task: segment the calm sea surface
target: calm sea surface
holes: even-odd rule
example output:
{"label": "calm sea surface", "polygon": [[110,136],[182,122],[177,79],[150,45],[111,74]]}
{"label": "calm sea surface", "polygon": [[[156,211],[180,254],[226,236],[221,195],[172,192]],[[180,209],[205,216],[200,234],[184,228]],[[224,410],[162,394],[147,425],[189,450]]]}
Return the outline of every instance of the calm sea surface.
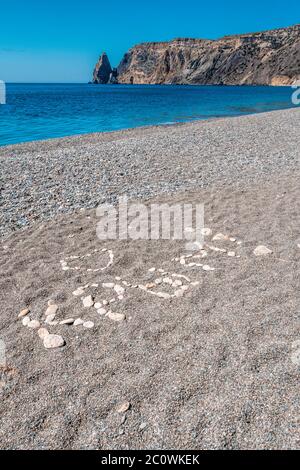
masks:
{"label": "calm sea surface", "polygon": [[233,87],[199,86],[128,86],[124,85],[110,86],[75,84],[7,84],[7,105],[0,105],[0,145],[4,145],[34,140],[94,132],[110,131],[141,126],[208,119],[213,117],[234,116],[292,107],[291,97],[293,90],[288,87]]}

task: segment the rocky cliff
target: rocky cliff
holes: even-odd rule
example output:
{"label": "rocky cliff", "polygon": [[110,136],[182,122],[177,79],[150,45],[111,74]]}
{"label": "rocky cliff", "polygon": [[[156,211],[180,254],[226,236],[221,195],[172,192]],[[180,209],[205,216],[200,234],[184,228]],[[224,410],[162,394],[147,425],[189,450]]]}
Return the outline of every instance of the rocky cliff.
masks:
{"label": "rocky cliff", "polygon": [[230,36],[216,40],[188,39],[176,39],[170,42],[144,43],[134,47],[126,53],[117,70],[118,83],[153,84],[190,84],[241,85],[245,84],[256,85],[289,85],[300,79],[300,24],[292,27],[258,33]]}
{"label": "rocky cliff", "polygon": [[107,84],[110,78],[112,71],[112,69],[107,54],[104,52],[100,57],[95,67],[93,75],[93,83],[98,84]]}

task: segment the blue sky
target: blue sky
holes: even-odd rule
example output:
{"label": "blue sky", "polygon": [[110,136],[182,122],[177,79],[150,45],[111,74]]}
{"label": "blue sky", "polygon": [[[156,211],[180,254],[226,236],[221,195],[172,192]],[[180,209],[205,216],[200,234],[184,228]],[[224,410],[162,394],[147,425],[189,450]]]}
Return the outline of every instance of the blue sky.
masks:
{"label": "blue sky", "polygon": [[103,1],[89,0],[0,0],[0,79],[10,82],[86,82],[90,80],[95,62],[102,51],[107,52],[113,66],[117,66],[127,49],[139,42],[169,40],[175,37],[217,38],[227,34],[242,33],[287,26],[300,22],[299,1],[293,0],[286,2],[275,0],[253,0],[249,3],[238,0],[216,0],[212,1],[180,0],[134,0],[130,1],[110,0]]}

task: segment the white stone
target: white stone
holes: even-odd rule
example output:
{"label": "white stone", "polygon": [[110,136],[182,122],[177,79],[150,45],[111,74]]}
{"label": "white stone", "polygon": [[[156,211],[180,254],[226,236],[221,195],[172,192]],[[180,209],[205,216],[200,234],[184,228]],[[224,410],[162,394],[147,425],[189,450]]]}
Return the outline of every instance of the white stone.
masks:
{"label": "white stone", "polygon": [[156,285],[158,285],[162,284],[163,281],[162,278],[158,278],[154,281]]}
{"label": "white stone", "polygon": [[39,329],[40,327],[41,326],[39,321],[37,320],[31,320],[27,325],[28,328],[35,329]]}
{"label": "white stone", "polygon": [[44,343],[44,347],[47,349],[53,349],[61,347],[65,345],[65,342],[62,336],[50,334],[45,336],[43,341]]}
{"label": "white stone", "polygon": [[84,324],[84,321],[81,319],[79,318],[74,321],[74,326],[79,326]]}
{"label": "white stone", "polygon": [[102,302],[104,306],[106,306],[110,303],[106,300],[102,300],[104,301]]}
{"label": "white stone", "polygon": [[219,240],[224,241],[228,239],[225,235],[221,233],[217,233],[212,239],[213,241],[217,241]]}
{"label": "white stone", "polygon": [[112,320],[116,322],[120,322],[125,320],[126,318],[125,314],[123,314],[112,312],[110,311],[107,316]]}
{"label": "white stone", "polygon": [[20,319],[25,317],[26,316],[30,313],[30,311],[27,307],[26,309],[24,309],[19,313],[18,318],[20,318]]}
{"label": "white stone", "polygon": [[157,284],[153,283],[147,283],[145,286],[146,289],[151,289],[155,288]]}
{"label": "white stone", "polygon": [[125,290],[123,287],[117,284],[117,285],[114,286],[114,289],[117,294],[120,295],[124,294]]}
{"label": "white stone", "polygon": [[50,324],[54,321],[56,315],[54,314],[50,314],[52,315],[48,315],[46,318],[45,323]]}
{"label": "white stone", "polygon": [[171,297],[171,295],[167,293],[162,292],[158,292],[156,295],[161,298],[166,299],[170,299]]}
{"label": "white stone", "polygon": [[51,315],[54,315],[55,316],[57,312],[58,308],[59,307],[55,304],[48,306],[47,311],[46,309],[45,316],[47,317]]}
{"label": "white stone", "polygon": [[183,285],[181,284],[183,284],[181,280],[177,279],[179,280],[175,280],[173,283],[173,287],[179,287]]}
{"label": "white stone", "polygon": [[215,269],[209,266],[209,265],[205,265],[201,268],[205,271],[214,271]]}
{"label": "white stone", "polygon": [[87,329],[91,329],[94,328],[95,325],[94,324],[92,321],[88,321],[83,323],[83,327]]}
{"label": "white stone", "polygon": [[163,283],[167,284],[172,285],[173,282],[171,278],[167,277],[163,279]]}
{"label": "white stone", "polygon": [[118,406],[117,411],[120,414],[126,413],[130,408],[131,406],[130,402],[127,401]]}
{"label": "white stone", "polygon": [[93,306],[94,305],[94,301],[91,295],[88,296],[84,298],[83,297],[82,303],[83,301],[83,305],[85,308],[89,308]]}
{"label": "white stone", "polygon": [[233,251],[229,251],[228,254],[229,257],[235,257],[236,255],[237,254]]}
{"label": "white stone", "polygon": [[255,256],[265,256],[271,254],[272,254],[272,250],[263,245],[259,245],[253,252]]}
{"label": "white stone", "polygon": [[49,335],[49,333],[47,329],[45,328],[40,328],[37,333],[38,333],[38,336],[41,337],[39,338],[43,340],[45,337]]}
{"label": "white stone", "polygon": [[103,308],[100,308],[96,311],[101,315],[106,315],[107,311],[107,310]]}
{"label": "white stone", "polygon": [[75,320],[73,318],[69,318],[69,319],[64,320],[59,323],[62,325],[73,325]]}
{"label": "white stone", "polygon": [[30,322],[31,321],[29,316],[27,316],[23,318],[22,321],[23,326],[27,326]]}
{"label": "white stone", "polygon": [[102,307],[102,303],[98,302],[94,304],[94,308],[97,310],[101,308]]}
{"label": "white stone", "polygon": [[103,288],[112,289],[116,286],[115,285],[114,283],[103,283],[102,286]]}
{"label": "white stone", "polygon": [[184,291],[182,290],[176,290],[174,294],[176,297],[183,297],[184,293]]}
{"label": "white stone", "polygon": [[83,295],[84,293],[84,288],[82,287],[80,287],[74,291],[73,294],[75,296],[79,297]]}
{"label": "white stone", "polygon": [[155,272],[156,270],[156,268],[154,267],[152,268],[151,269],[150,267],[149,272]]}
{"label": "white stone", "polygon": [[209,228],[203,228],[201,231],[202,235],[207,236],[213,235],[212,234],[212,230]]}

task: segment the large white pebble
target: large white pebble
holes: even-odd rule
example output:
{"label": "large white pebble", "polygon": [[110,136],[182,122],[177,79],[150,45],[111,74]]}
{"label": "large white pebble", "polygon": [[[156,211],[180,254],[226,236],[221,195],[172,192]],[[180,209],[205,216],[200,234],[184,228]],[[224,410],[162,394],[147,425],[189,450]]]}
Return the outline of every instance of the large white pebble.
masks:
{"label": "large white pebble", "polygon": [[40,322],[36,320],[34,320],[30,321],[27,325],[27,327],[32,329],[36,329],[40,328]]}
{"label": "large white pebble", "polygon": [[87,329],[91,329],[94,328],[94,323],[92,321],[88,321],[83,323],[83,327]]}
{"label": "large white pebble", "polygon": [[92,307],[94,305],[94,301],[91,295],[88,296],[84,298],[83,299],[83,306],[86,308]]}
{"label": "large white pebble", "polygon": [[162,292],[158,292],[156,295],[161,298],[166,299],[170,299],[171,297],[171,295],[167,293]]}
{"label": "large white pebble", "polygon": [[45,313],[46,318],[47,317],[51,315],[54,315],[55,316],[57,312],[58,308],[58,306],[54,304],[55,305],[50,305],[47,309]]}
{"label": "large white pebble", "polygon": [[38,333],[38,335],[43,341],[45,337],[49,335],[49,333],[47,329],[45,328],[40,328],[37,333]]}
{"label": "large white pebble", "polygon": [[108,315],[108,317],[112,320],[116,322],[120,322],[125,320],[126,318],[125,314],[115,313],[113,312],[109,312]]}
{"label": "large white pebble", "polygon": [[82,287],[80,287],[74,291],[73,294],[75,296],[79,297],[83,295],[84,293],[84,288]]}
{"label": "large white pebble", "polygon": [[101,315],[106,315],[107,311],[106,309],[102,308],[98,309],[97,312]]}
{"label": "large white pebble", "polygon": [[122,286],[118,285],[115,285],[114,288],[115,292],[119,295],[120,295],[124,294],[125,290]]}
{"label": "large white pebble", "polygon": [[221,233],[217,233],[212,239],[214,241],[222,240],[224,241],[228,239],[228,237]]}
{"label": "large white pebble", "polygon": [[259,245],[253,252],[255,256],[265,256],[271,254],[272,254],[272,250],[263,245]]}
{"label": "large white pebble", "polygon": [[29,316],[26,316],[26,317],[22,319],[22,322],[23,326],[28,326],[28,325],[30,322],[31,321]]}
{"label": "large white pebble", "polygon": [[43,343],[45,348],[48,349],[52,349],[59,348],[65,345],[65,342],[62,336],[58,335],[49,334],[44,337]]}

